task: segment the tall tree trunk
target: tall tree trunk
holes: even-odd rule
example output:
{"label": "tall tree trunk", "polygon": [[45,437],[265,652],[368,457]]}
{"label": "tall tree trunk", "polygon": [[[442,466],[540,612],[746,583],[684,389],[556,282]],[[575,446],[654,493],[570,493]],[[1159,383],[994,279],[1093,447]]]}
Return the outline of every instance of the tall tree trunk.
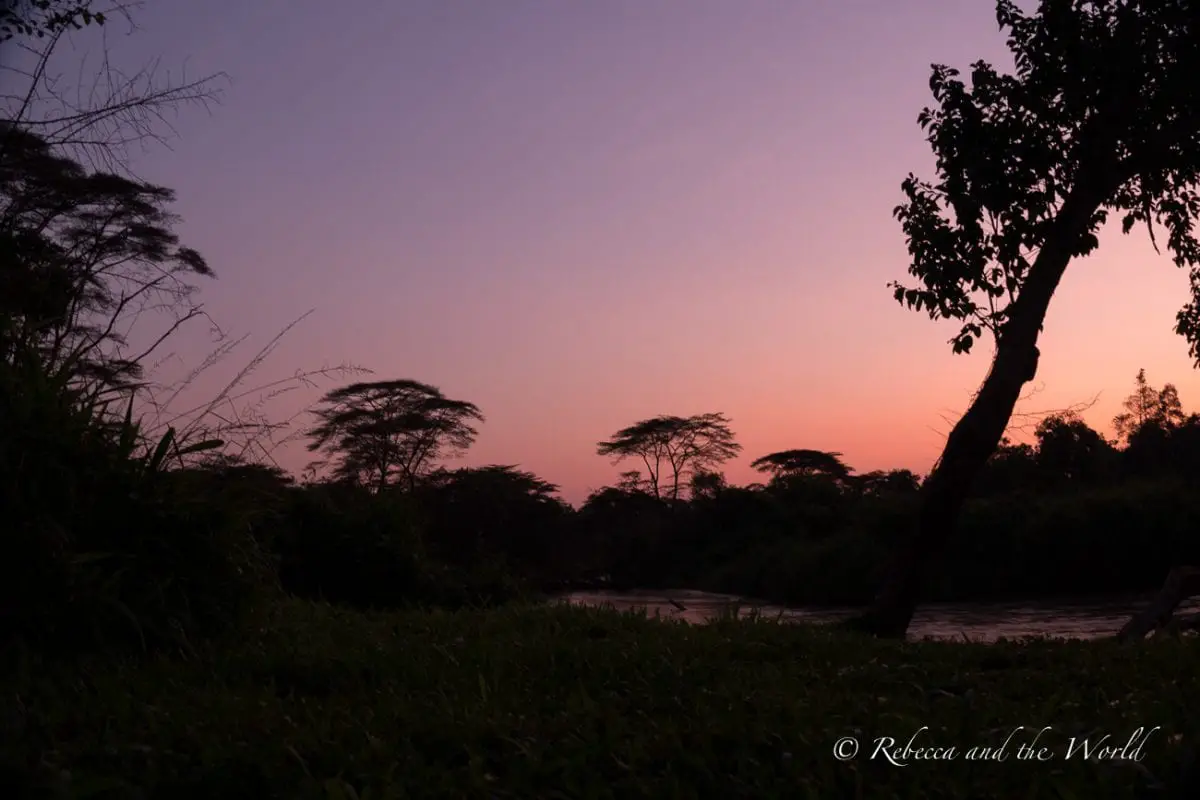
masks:
{"label": "tall tree trunk", "polygon": [[884,637],[904,638],[915,612],[919,592],[932,558],[940,554],[953,534],[959,513],[981,468],[996,449],[1008,425],[1023,385],[1035,377],[1038,361],[1037,339],[1052,297],[1081,236],[1086,234],[1099,203],[1091,198],[1097,195],[1077,188],[1063,204],[1052,229],[1031,268],[998,340],[992,366],[972,404],[950,433],[942,455],[922,487],[922,504],[915,534],[897,549],[881,590],[871,607],[863,614],[846,621],[846,627]]}

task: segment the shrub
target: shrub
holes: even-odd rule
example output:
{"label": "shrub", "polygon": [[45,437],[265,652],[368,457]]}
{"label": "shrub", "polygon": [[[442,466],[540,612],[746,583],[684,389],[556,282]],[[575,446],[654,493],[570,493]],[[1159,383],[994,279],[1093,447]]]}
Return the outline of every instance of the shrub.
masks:
{"label": "shrub", "polygon": [[70,368],[50,374],[38,359],[17,357],[0,363],[0,494],[5,516],[0,549],[0,640],[51,649],[75,651],[136,643],[144,647],[186,643],[191,639],[220,631],[235,620],[270,574],[269,564],[247,529],[216,507],[180,489],[162,469],[168,453],[184,453],[169,431],[151,454],[139,455],[141,434],[128,411],[123,421],[113,419],[104,404],[70,383]]}
{"label": "shrub", "polygon": [[415,511],[402,495],[373,495],[357,486],[315,485],[293,490],[275,542],[280,558],[280,575],[283,588],[296,596],[366,608],[400,608],[415,602],[420,595],[423,566],[422,548]]}

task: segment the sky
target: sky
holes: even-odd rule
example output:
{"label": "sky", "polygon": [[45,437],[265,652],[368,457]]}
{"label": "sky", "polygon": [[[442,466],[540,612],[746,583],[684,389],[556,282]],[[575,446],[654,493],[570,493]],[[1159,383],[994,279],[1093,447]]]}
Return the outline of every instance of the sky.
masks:
{"label": "sky", "polygon": [[[611,0],[356,0],[340,4],[310,0],[154,0],[136,13],[136,33],[119,23],[75,35],[60,63],[94,63],[106,40],[113,62],[129,70],[157,58],[161,75],[227,73],[221,102],[207,110],[184,107],[171,120],[179,137],[136,158],[139,175],[176,190],[180,238],[203,253],[218,275],[199,295],[212,318],[247,344],[196,379],[182,403],[210,398],[275,334],[312,309],[242,386],[249,389],[323,366],[351,363],[373,369],[376,379],[413,378],[478,405],[487,418],[469,454],[447,465],[516,464],[559,486],[574,504],[627,469],[595,454],[596,443],[638,420],[662,414],[725,413],[745,451],[723,469],[732,484],[755,480],[749,461],[773,451],[798,447],[836,451],[855,470],[906,468],[926,473],[989,366],[990,348],[953,356],[947,342],[957,327],[899,306],[886,284],[907,278],[908,257],[901,228],[891,215],[907,173],[933,178],[933,159],[915,117],[929,102],[930,64],[1010,63],[987,0]],[[1154,251],[1143,228],[1128,236],[1106,229],[1096,254],[1072,263],[1049,310],[1038,376],[1017,411],[1033,414],[1096,399],[1082,417],[1107,435],[1140,367],[1153,385],[1176,384],[1186,410],[1200,409],[1200,381],[1173,324],[1188,292],[1187,275]],[[289,419],[346,377],[268,400],[271,418]],[[173,338],[176,368],[198,364],[212,345],[203,324]],[[282,465],[298,471],[312,457],[295,441],[274,451]]]}

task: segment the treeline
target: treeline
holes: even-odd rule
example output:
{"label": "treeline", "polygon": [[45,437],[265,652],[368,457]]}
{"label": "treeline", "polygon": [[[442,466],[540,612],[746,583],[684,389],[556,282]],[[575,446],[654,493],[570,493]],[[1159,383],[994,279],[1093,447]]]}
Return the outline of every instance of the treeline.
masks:
{"label": "treeline", "polygon": [[[795,604],[865,603],[877,588],[886,557],[914,523],[920,502],[920,477],[905,469],[857,474],[837,453],[796,448],[767,454],[751,462],[764,481],[745,486],[729,486],[718,468],[742,450],[725,415],[664,416],[637,422],[598,444],[596,453],[638,466],[573,509],[555,499],[556,487],[512,466],[444,471],[423,456],[440,451],[434,431],[453,431],[457,448],[468,448],[482,415],[473,404],[449,400],[436,389],[407,380],[339,389],[325,398],[361,427],[330,448],[325,410],[312,447],[326,451],[334,481],[360,488],[362,503],[402,504],[431,557],[467,571],[472,563],[503,564],[516,581],[543,590],[588,584],[601,576],[613,588],[703,588]],[[1185,415],[1175,386],[1152,387],[1142,371],[1114,424],[1118,439],[1111,442],[1072,412],[1048,415],[1037,424],[1031,444],[1004,443],[985,465],[964,515],[957,543],[925,587],[928,599],[965,600],[1142,591],[1158,584],[1170,566],[1197,560],[1192,482],[1200,473],[1200,415]],[[438,419],[417,423],[430,409],[439,409]],[[364,401],[344,405],[351,394]]]}

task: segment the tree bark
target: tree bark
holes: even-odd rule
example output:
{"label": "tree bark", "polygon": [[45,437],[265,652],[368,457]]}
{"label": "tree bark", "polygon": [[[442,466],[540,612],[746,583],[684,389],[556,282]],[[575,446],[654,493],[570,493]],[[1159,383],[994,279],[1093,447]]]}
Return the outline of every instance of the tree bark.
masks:
{"label": "tree bark", "polygon": [[973,402],[949,435],[942,455],[922,487],[922,504],[915,534],[899,547],[888,570],[882,589],[865,613],[847,620],[844,627],[886,638],[904,638],[918,603],[918,595],[931,558],[939,554],[952,536],[959,513],[981,468],[995,451],[1009,423],[1023,385],[1036,375],[1038,352],[1036,344],[1051,299],[1082,235],[1086,234],[1102,195],[1077,186],[1061,207],[1044,244],[1026,276],[1018,298],[1011,304],[1007,322],[999,334],[992,366]]}
{"label": "tree bark", "polygon": [[[1145,609],[1133,615],[1116,636],[1117,640],[1124,642],[1144,639],[1147,633],[1163,629],[1168,623],[1178,605],[1186,599],[1200,592],[1200,568],[1184,566],[1172,569],[1158,595]],[[1191,628],[1195,622],[1189,617],[1183,627]]]}

